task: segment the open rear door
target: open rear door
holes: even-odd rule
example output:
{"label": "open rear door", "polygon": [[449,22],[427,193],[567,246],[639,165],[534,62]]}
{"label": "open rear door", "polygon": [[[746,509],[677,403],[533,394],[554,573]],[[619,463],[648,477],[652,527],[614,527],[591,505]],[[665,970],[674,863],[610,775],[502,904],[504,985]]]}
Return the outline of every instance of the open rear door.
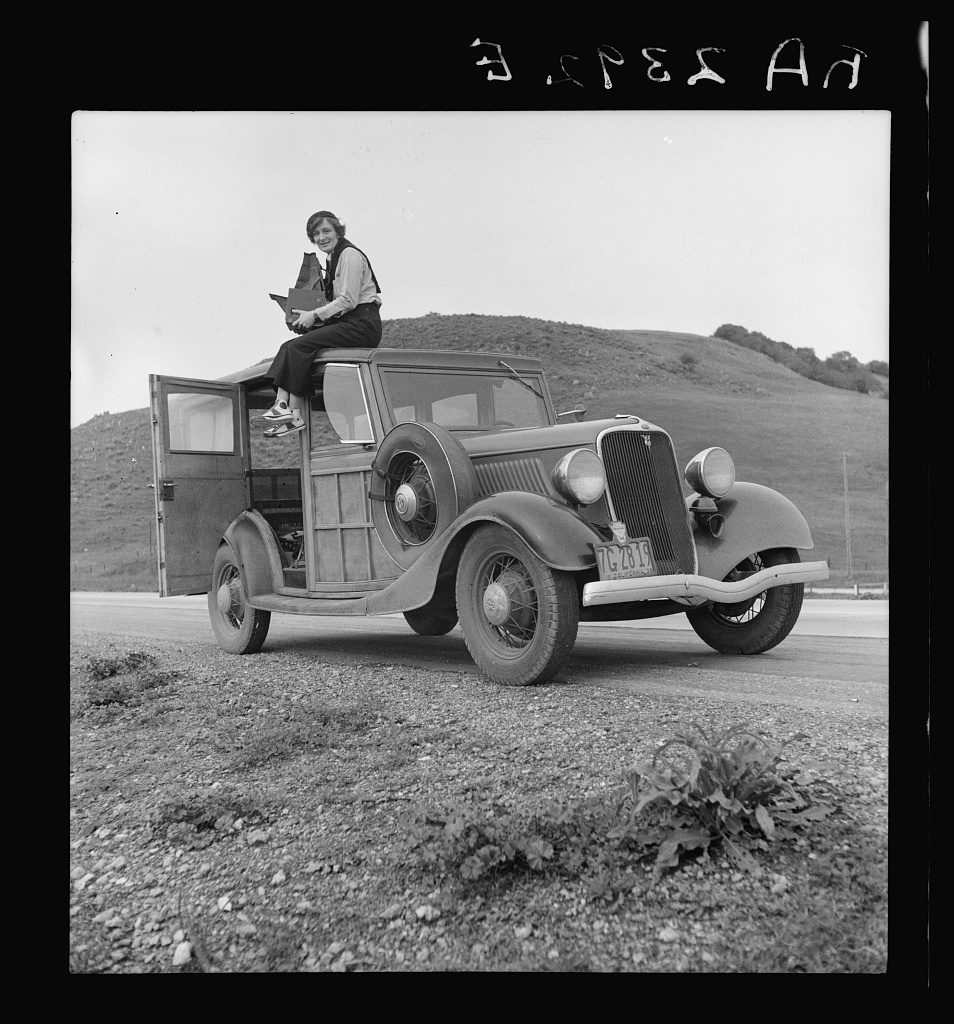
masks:
{"label": "open rear door", "polygon": [[154,480],[157,518],[159,590],[161,596],[208,593],[215,554],[226,528],[249,504],[249,453],[243,427],[246,422],[244,392],[239,384],[150,375]]}

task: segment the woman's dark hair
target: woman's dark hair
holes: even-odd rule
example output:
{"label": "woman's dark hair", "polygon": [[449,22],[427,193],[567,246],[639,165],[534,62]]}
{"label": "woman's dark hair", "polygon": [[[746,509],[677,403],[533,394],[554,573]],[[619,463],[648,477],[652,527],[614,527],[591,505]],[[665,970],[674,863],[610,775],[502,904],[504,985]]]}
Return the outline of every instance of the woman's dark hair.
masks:
{"label": "woman's dark hair", "polygon": [[345,238],[345,231],[346,225],[339,220],[332,212],[325,210],[321,210],[311,215],[308,219],[306,226],[306,234],[309,242],[313,242],[313,234],[321,220],[327,220],[335,229],[339,239]]}

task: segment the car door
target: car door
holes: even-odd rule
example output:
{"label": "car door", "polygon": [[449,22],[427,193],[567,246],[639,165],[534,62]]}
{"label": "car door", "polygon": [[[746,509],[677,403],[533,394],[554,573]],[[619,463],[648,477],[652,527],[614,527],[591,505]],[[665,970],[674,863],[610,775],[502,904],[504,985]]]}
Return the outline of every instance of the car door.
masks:
{"label": "car door", "polygon": [[150,375],[154,480],[157,523],[159,589],[160,597],[208,592],[214,556],[226,528],[249,504],[249,464],[248,445],[242,429],[246,421],[244,392],[239,384]]}

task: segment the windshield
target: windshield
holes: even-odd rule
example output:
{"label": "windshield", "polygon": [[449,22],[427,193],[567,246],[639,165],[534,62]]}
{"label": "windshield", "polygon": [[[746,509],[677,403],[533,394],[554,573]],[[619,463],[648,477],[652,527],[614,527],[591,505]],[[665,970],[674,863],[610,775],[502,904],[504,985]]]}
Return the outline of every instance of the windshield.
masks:
{"label": "windshield", "polygon": [[[508,374],[435,372],[425,370],[385,369],[382,373],[389,404],[396,423],[412,421],[435,423],[447,429],[458,431],[545,426],[549,423],[545,403],[519,380]],[[523,377],[542,393],[543,385],[539,374],[524,373]]]}

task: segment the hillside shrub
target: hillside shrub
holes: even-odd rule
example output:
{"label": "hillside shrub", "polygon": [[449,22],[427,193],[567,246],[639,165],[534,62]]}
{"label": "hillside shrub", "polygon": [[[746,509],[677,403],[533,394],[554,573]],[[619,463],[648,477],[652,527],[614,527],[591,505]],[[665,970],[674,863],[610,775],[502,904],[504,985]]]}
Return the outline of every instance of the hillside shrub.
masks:
{"label": "hillside shrub", "polygon": [[724,324],[716,329],[713,336],[764,354],[804,377],[815,380],[828,386],[867,394],[881,389],[873,373],[881,373],[886,376],[888,367],[887,362],[873,361],[866,366],[844,349],[821,361],[812,348],[796,348],[785,342],[779,342],[769,338],[760,332],[752,332],[738,325]]}
{"label": "hillside shrub", "polygon": [[697,367],[699,360],[697,356],[689,352],[685,352],[680,355],[679,360],[682,366],[687,370],[692,371]]}

